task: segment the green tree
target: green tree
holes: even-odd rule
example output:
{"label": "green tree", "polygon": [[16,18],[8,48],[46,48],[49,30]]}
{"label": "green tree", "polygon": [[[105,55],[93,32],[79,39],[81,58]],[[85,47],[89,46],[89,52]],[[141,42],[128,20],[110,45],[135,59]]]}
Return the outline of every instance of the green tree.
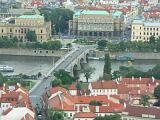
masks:
{"label": "green tree", "polygon": [[78,81],[76,85],[77,90],[81,90],[82,88],[82,83]]}
{"label": "green tree", "polygon": [[160,99],[160,85],[158,85],[154,90],[154,96],[159,99]]}
{"label": "green tree", "polygon": [[121,116],[119,114],[116,114],[112,115],[106,115],[103,117],[97,117],[93,120],[121,120]]}
{"label": "green tree", "polygon": [[149,102],[150,96],[146,95],[142,95],[140,100],[140,104],[144,106],[145,108],[145,106],[149,106]]}
{"label": "green tree", "polygon": [[109,80],[111,79],[111,63],[109,54],[107,54],[109,53],[105,54],[105,62],[103,71],[103,75],[104,79]]}
{"label": "green tree", "polygon": [[56,78],[61,80],[62,82],[62,84],[72,84],[72,83],[74,80],[74,78],[69,74],[70,73],[62,69],[60,69],[60,70],[55,72],[54,75]]}
{"label": "green tree", "polygon": [[149,39],[149,43],[154,44],[156,43],[156,40],[155,36],[151,36]]}
{"label": "green tree", "polygon": [[64,120],[63,113],[62,111],[56,111],[52,109],[47,109],[46,114],[47,112],[46,118],[47,116],[47,120]]}
{"label": "green tree", "polygon": [[37,41],[37,37],[35,31],[30,30],[26,33],[26,37],[28,41],[32,42],[36,42]]}
{"label": "green tree", "polygon": [[48,49],[53,50],[59,50],[62,46],[61,42],[58,40],[54,40],[56,41],[48,41],[47,43]]}
{"label": "green tree", "polygon": [[106,40],[102,40],[98,41],[98,46],[101,50],[102,49],[106,48],[107,42]]}
{"label": "green tree", "polygon": [[89,105],[96,106],[102,106],[102,103],[98,101],[94,100],[90,101]]}
{"label": "green tree", "polygon": [[0,74],[0,86],[4,86],[3,85],[5,82],[5,78],[2,74],[1,72]]}
{"label": "green tree", "polygon": [[52,82],[52,87],[62,86],[60,85],[62,85],[62,81],[61,80],[56,78],[56,80],[55,78]]}
{"label": "green tree", "polygon": [[91,67],[87,67],[89,68],[85,68],[80,72],[84,74],[84,78],[85,76],[87,83],[90,77],[91,79],[91,75],[95,72],[95,68]]}

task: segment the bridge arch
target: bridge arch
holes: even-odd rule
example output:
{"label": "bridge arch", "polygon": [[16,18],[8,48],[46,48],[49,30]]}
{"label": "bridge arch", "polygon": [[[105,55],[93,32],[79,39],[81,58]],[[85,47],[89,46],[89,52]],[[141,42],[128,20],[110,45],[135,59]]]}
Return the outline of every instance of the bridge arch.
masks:
{"label": "bridge arch", "polygon": [[73,72],[72,70],[73,74],[73,75],[75,78],[78,77],[79,73],[78,72],[79,68],[78,70],[78,65],[76,63],[73,67]]}

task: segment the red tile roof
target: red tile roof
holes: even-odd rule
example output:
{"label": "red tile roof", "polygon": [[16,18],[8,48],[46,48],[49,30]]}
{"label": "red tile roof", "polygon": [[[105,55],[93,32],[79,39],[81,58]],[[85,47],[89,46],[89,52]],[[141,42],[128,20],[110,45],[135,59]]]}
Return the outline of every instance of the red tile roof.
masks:
{"label": "red tile roof", "polygon": [[122,84],[117,84],[118,94],[128,94],[129,91],[128,90],[127,86]]}
{"label": "red tile roof", "polygon": [[117,89],[117,86],[115,81],[99,81],[97,82],[92,82],[91,84],[93,89]]}
{"label": "red tile roof", "polygon": [[91,112],[78,112],[80,113],[76,113],[74,116],[74,118],[95,118],[96,116],[96,114]]}
{"label": "red tile roof", "polygon": [[75,84],[71,84],[69,87],[69,90],[76,90],[77,89]]}
{"label": "red tile roof", "polygon": [[152,115],[156,115],[154,116],[158,119],[160,119],[160,109],[151,107],[147,107],[133,106],[128,106],[124,111],[124,112],[128,112],[128,115],[132,116],[141,117],[142,117],[142,114]]}

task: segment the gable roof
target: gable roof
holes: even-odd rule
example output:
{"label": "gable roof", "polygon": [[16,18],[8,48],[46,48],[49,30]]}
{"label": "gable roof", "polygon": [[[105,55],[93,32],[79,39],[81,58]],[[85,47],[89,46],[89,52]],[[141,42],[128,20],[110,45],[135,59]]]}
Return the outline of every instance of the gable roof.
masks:
{"label": "gable roof", "polygon": [[109,80],[111,81],[104,81],[92,82],[91,85],[93,89],[117,89],[117,86],[115,81]]}
{"label": "gable roof", "polygon": [[142,114],[149,115],[155,115],[155,119],[156,118],[160,119],[160,109],[152,107],[147,107],[133,106],[128,106],[124,111],[124,112],[128,112],[128,115],[131,116],[142,117]]}
{"label": "gable roof", "polygon": [[80,113],[76,113],[74,116],[74,118],[95,118],[96,116],[96,114],[91,112],[78,112]]}

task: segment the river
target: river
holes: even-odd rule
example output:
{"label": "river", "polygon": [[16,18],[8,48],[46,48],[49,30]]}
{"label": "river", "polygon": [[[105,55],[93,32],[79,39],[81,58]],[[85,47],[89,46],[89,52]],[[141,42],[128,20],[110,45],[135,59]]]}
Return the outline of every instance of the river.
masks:
{"label": "river", "polygon": [[[51,68],[53,64],[53,60],[51,58],[43,57],[30,57],[10,56],[5,56],[0,55],[0,65],[7,65],[11,66],[16,70],[12,73],[2,73],[5,75],[13,75],[21,73],[29,75],[37,74],[39,72],[43,73],[41,74],[46,74]],[[156,64],[160,63],[160,60],[135,60],[137,61],[133,61],[132,64],[134,67],[140,70],[146,71],[149,69],[153,68]],[[96,69],[94,73],[89,81],[93,81],[97,80],[100,76],[102,76],[104,64],[104,61],[93,60],[89,60],[89,61],[88,65],[91,67],[97,68]],[[119,68],[119,66],[127,66],[129,65],[127,61],[125,62],[116,61],[112,61],[112,71],[120,69]],[[80,76],[80,80],[83,81],[85,81],[84,75],[82,73]]]}
{"label": "river", "polygon": [[[139,70],[146,71],[147,71],[152,68],[157,64],[160,63],[160,60],[136,60],[131,62],[123,61],[111,61],[111,64],[112,72],[119,69],[120,66],[129,66],[133,65],[132,66]],[[92,73],[92,77],[88,80],[91,81],[95,81],[100,78],[103,74],[104,61],[93,60],[89,60],[88,66],[89,65],[90,67],[94,67],[96,69],[94,73],[93,75]],[[83,74],[80,75],[80,80],[82,81],[86,81]]]}

